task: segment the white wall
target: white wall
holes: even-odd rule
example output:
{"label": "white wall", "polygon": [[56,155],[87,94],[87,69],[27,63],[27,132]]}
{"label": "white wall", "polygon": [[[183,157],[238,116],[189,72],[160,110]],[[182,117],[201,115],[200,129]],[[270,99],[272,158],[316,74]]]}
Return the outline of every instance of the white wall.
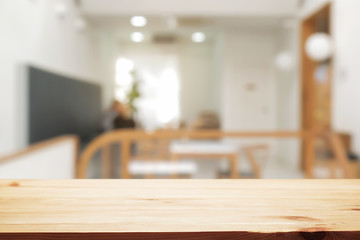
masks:
{"label": "white wall", "polygon": [[232,0],[170,0],[150,0],[152,1],[144,0],[83,0],[84,10],[85,14],[98,15],[114,15],[118,14],[127,15],[139,14],[150,15],[179,15],[202,16],[210,16],[214,15],[219,16],[277,16],[288,16],[295,13],[298,2],[298,0]]}
{"label": "white wall", "polygon": [[[272,131],[277,129],[277,103],[276,99],[277,91],[277,87],[276,70],[274,66],[274,60],[276,52],[276,44],[277,40],[276,35],[272,29],[266,29],[248,30],[229,31],[224,31],[222,35],[222,47],[220,71],[221,85],[221,112],[222,128],[227,131]],[[245,138],[236,140],[230,139],[227,141],[235,142],[241,146],[256,144],[269,144],[270,148],[270,159],[267,159],[269,165],[273,166],[278,159],[277,145],[274,139],[266,138]],[[242,169],[248,169],[246,160],[240,163]]]}
{"label": "white wall", "polygon": [[[255,31],[243,31],[239,33],[225,33],[223,37],[222,68],[221,74],[222,80],[221,92],[223,129],[228,130],[255,131],[298,131],[300,126],[300,82],[296,65],[298,56],[298,28],[295,24],[293,29],[282,29],[281,27],[269,30],[264,29]],[[299,168],[299,140],[291,138],[287,139],[278,139],[270,138],[264,139],[255,138],[238,141],[241,145],[269,143],[271,156],[266,169],[281,165],[287,169],[295,170]],[[293,70],[283,74],[277,70],[275,64],[276,55],[283,51],[289,51],[294,57],[295,65]],[[255,84],[255,89],[250,91],[245,88],[250,83]],[[291,171],[288,176],[289,178],[295,171]]]}
{"label": "white wall", "polygon": [[223,128],[226,130],[272,130],[276,128],[276,91],[277,85],[274,64],[274,57],[276,53],[275,36],[271,31],[260,31],[256,32],[246,31],[238,31],[234,32],[225,32],[223,36],[223,50],[221,70],[222,92],[222,104],[221,102]]}
{"label": "white wall", "polygon": [[[283,28],[285,27],[279,28],[277,36],[277,52],[289,52],[293,58],[293,68],[288,71],[281,71],[277,68],[277,82],[278,86],[277,93],[277,129],[280,131],[298,131],[301,127],[301,86],[298,63],[299,61],[299,26],[294,19],[294,26]],[[298,169],[300,164],[300,140],[293,138],[288,139],[282,139],[278,140],[279,148],[278,157],[281,162],[294,169]]]}
{"label": "white wall", "polygon": [[101,78],[103,82],[103,109],[109,109],[112,104],[114,100],[114,91],[115,87],[114,76],[116,76],[116,71],[115,64],[118,57],[118,44],[116,36],[110,34],[102,29],[95,29],[95,34],[98,39],[99,49],[99,58],[98,56],[99,64],[99,70]]}
{"label": "white wall", "polygon": [[215,70],[216,66],[214,66],[214,55],[213,51],[214,45],[213,43],[190,43],[182,46],[179,56],[180,56],[179,62],[181,82],[181,116],[188,124],[192,124],[202,111],[207,110],[213,111],[219,114],[219,100],[216,96],[220,90],[217,87],[217,82],[219,79],[214,78]]}
{"label": "white wall", "polygon": [[68,139],[40,149],[19,157],[0,163],[0,179],[71,179],[75,177],[75,153],[77,149],[74,143],[73,139]]}
{"label": "white wall", "polygon": [[333,128],[338,131],[343,131],[351,133],[353,138],[353,150],[360,154],[360,93],[360,69],[359,65],[360,61],[360,29],[358,25],[360,22],[360,17],[359,13],[360,7],[360,1],[356,0],[335,0],[333,7],[333,33],[335,40],[335,54],[333,90]]}
{"label": "white wall", "polygon": [[[82,32],[78,32],[75,27],[75,21],[79,16],[79,12],[76,8],[73,1],[67,0],[0,0],[0,27],[1,31],[0,44],[0,107],[1,111],[0,115],[0,154],[10,152],[19,148],[19,116],[17,111],[19,107],[19,87],[17,84],[19,76],[18,65],[28,63],[64,74],[94,82],[100,82],[99,77],[97,57],[97,44],[95,40],[91,35],[90,30]],[[64,3],[68,10],[67,15],[61,19],[55,15],[55,7],[57,3]]]}

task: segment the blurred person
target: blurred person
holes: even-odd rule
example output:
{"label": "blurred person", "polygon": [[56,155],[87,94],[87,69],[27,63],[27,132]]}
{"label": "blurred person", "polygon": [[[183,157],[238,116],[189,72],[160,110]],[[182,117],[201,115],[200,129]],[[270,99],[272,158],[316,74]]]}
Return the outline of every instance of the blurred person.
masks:
{"label": "blurred person", "polygon": [[125,129],[123,128],[130,129],[134,129],[136,126],[136,124],[133,118],[132,117],[131,111],[129,106],[120,103],[120,105],[118,105],[120,114],[114,119],[114,125],[115,129]]}
{"label": "blurred person", "polygon": [[115,129],[128,128],[135,128],[136,125],[134,120],[132,118],[130,109],[124,104],[116,100],[114,100],[111,107],[108,111],[106,111],[103,117],[102,124],[102,128],[104,132],[110,131]]}

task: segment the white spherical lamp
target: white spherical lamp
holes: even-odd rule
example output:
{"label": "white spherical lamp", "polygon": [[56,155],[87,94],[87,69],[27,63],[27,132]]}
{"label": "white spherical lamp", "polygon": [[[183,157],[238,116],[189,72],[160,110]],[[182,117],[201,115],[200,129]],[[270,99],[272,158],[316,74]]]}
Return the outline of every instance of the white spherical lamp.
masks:
{"label": "white spherical lamp", "polygon": [[276,56],[275,63],[276,67],[281,71],[285,72],[290,71],[293,67],[294,63],[293,56],[288,52],[281,52]]}
{"label": "white spherical lamp", "polygon": [[333,52],[333,43],[331,38],[329,34],[323,33],[318,33],[311,35],[307,40],[305,45],[305,49],[308,56],[310,58],[315,61],[321,62],[326,60],[330,58]]}

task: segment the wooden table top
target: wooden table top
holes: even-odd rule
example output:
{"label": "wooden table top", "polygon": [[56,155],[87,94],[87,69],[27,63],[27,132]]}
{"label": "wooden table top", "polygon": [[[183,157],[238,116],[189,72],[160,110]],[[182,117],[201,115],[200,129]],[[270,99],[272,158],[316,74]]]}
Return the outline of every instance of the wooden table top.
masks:
{"label": "wooden table top", "polygon": [[315,234],[339,234],[352,236],[344,239],[360,239],[360,180],[45,180],[0,180],[0,239],[32,239],[35,235],[39,239],[50,239],[51,234],[59,234],[67,239],[91,239],[90,235],[102,239],[117,239],[121,236],[125,239],[140,239],[225,239],[254,239],[254,233],[265,239],[279,239],[275,237],[291,234],[301,238],[290,239],[326,239],[324,238],[313,238]]}

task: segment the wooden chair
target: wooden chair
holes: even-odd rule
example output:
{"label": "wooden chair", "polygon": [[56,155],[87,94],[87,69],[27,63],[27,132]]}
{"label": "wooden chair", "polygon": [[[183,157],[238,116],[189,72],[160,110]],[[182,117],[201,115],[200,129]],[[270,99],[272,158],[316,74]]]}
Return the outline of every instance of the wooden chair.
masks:
{"label": "wooden chair", "polygon": [[[222,138],[223,132],[216,130],[190,131],[178,130],[162,130],[151,133],[147,133],[143,131],[129,130],[119,130],[107,133],[106,133],[93,140],[86,148],[81,155],[78,165],[77,177],[86,179],[88,166],[91,159],[97,152],[101,152],[102,170],[102,178],[111,178],[111,171],[112,167],[111,162],[112,157],[111,150],[111,145],[118,145],[121,150],[121,163],[120,178],[129,178],[133,177],[131,171],[132,170],[131,165],[134,161],[145,161],[162,164],[166,162],[171,165],[179,166],[179,169],[187,169],[187,171],[182,170],[180,174],[176,172],[169,173],[169,177],[187,177],[194,172],[195,167],[187,162],[181,161],[174,161],[173,154],[170,154],[169,149],[170,142],[176,139],[191,139],[196,140],[200,139],[207,140],[212,139],[212,140]],[[156,174],[149,172],[144,172],[143,177],[146,178],[153,178]],[[232,164],[232,168],[236,168],[236,164]],[[232,176],[234,179],[235,175]]]}
{"label": "wooden chair", "polygon": [[[130,178],[134,177],[134,169],[138,169],[135,173],[137,177],[148,178],[153,178],[160,174],[165,176],[174,174],[174,170],[168,173],[164,173],[164,170],[169,169],[179,169],[178,177],[179,176],[187,178],[197,169],[195,165],[188,162],[183,162],[175,163],[170,161],[169,145],[172,140],[177,139],[182,136],[171,130],[164,130],[155,132],[150,134],[142,131],[126,130],[120,130],[103,134],[92,141],[85,149],[82,154],[78,163],[77,174],[78,178],[87,178],[87,170],[91,160],[97,152],[100,152],[101,158],[101,174],[102,178],[112,178],[112,161],[114,157],[112,153],[112,147],[117,146],[120,150],[120,159],[115,159],[121,161],[120,178]],[[143,165],[145,170],[141,173],[141,168],[137,167],[140,163]],[[151,169],[155,171],[146,171],[146,169]],[[136,166],[131,164],[139,164]],[[153,166],[151,168],[146,166]]]}
{"label": "wooden chair", "polygon": [[[304,140],[305,157],[304,160],[304,171],[307,178],[314,178],[315,155],[314,152],[314,138],[318,133],[312,131],[308,131],[256,132],[225,132],[217,130],[204,130],[198,131],[176,130],[165,130],[148,133],[143,131],[129,130],[118,130],[101,135],[94,140],[85,148],[77,165],[77,178],[86,178],[88,165],[91,159],[96,152],[101,151],[102,159],[102,175],[105,179],[111,177],[111,144],[119,145],[121,150],[121,161],[119,174],[121,178],[130,178],[129,165],[132,159],[136,159],[136,154],[134,154],[134,144],[139,143],[139,148],[143,153],[142,157],[145,157],[154,147],[153,145],[156,140],[158,149],[147,158],[152,159],[156,156],[159,160],[164,161],[169,152],[164,150],[170,141],[177,139],[210,139],[233,138],[262,138],[266,137],[277,138],[295,138]],[[329,140],[332,149],[336,160],[344,172],[344,178],[356,178],[351,170],[351,165],[346,155],[346,152],[338,134],[330,132],[324,133]],[[256,176],[261,176],[256,161],[252,161]],[[251,149],[245,149],[250,160],[252,159]],[[152,177],[151,174],[147,177]]]}
{"label": "wooden chair", "polygon": [[347,153],[351,151],[351,138],[349,134],[341,133],[327,133],[320,136],[327,139],[327,143],[331,152],[333,156],[328,158],[320,159],[316,159],[315,164],[315,169],[319,171],[320,170],[327,170],[327,176],[322,176],[322,177],[334,179],[335,178],[359,178],[360,163],[357,161],[351,161],[348,157]]}
{"label": "wooden chair", "polygon": [[266,151],[265,161],[267,157],[268,158],[270,147],[268,144],[263,144],[261,145],[255,145],[243,147],[241,149],[250,163],[251,166],[255,177],[259,179],[262,178],[262,173],[260,164],[260,160],[256,158],[256,152],[261,151]]}

